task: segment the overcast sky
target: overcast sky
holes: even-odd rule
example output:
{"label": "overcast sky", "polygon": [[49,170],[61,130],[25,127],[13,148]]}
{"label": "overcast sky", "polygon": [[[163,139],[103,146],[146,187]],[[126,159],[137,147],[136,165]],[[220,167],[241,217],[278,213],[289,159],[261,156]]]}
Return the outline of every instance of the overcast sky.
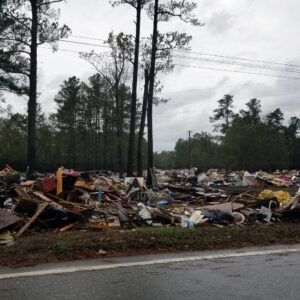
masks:
{"label": "overcast sky", "polygon": [[[280,106],[287,119],[294,115],[299,116],[300,108],[300,80],[283,77],[300,77],[300,68],[294,67],[295,72],[288,72],[195,60],[200,59],[210,59],[271,67],[275,69],[282,68],[293,68],[281,65],[244,61],[197,54],[184,54],[196,59],[176,58],[175,63],[190,67],[176,66],[174,72],[160,78],[164,86],[163,96],[170,98],[170,102],[154,109],[154,147],[156,151],[172,150],[178,138],[187,136],[188,129],[194,132],[211,131],[209,119],[220,98],[225,94],[234,94],[235,111],[244,107],[245,103],[252,98],[259,98],[262,103],[263,112],[267,113]],[[300,1],[289,0],[198,0],[199,6],[196,13],[205,26],[201,27],[194,27],[182,23],[178,20],[168,24],[160,24],[161,31],[178,30],[192,35],[191,49],[195,52],[276,62],[287,64],[300,65],[300,43],[298,31],[300,27]],[[61,10],[61,22],[70,26],[73,35],[105,39],[112,30],[116,33],[121,31],[134,33],[134,10],[124,5],[113,9],[107,0],[68,0],[66,4],[57,5]],[[63,81],[72,75],[85,80],[94,73],[92,67],[75,53],[61,51],[65,49],[84,51],[92,50],[103,51],[103,49],[92,46],[70,44],[59,42],[59,52],[53,53],[50,49],[39,48],[39,101],[44,112],[53,112],[55,108],[54,97]],[[9,102],[13,104],[14,111],[26,112],[26,98],[10,98]],[[274,75],[282,77],[271,77],[198,68],[194,67],[204,67]],[[146,15],[143,15],[142,35],[147,36],[151,31],[151,23]],[[68,40],[100,44],[100,41],[70,37]]]}

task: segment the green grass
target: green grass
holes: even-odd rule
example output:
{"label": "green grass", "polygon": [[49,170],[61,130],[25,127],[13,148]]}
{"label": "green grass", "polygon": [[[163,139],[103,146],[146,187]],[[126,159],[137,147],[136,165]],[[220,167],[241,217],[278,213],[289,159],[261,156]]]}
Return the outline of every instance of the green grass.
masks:
{"label": "green grass", "polygon": [[300,224],[294,224],[276,223],[274,224],[264,224],[236,227],[238,226],[230,226],[221,228],[212,226],[196,228],[154,227],[139,227],[134,230],[124,230],[112,229],[105,231],[92,231],[84,232],[73,230],[61,233],[48,232],[34,235],[26,234],[16,241],[15,245],[9,247],[5,246],[0,246],[0,265],[12,266],[15,265],[27,265],[41,263],[55,262],[63,260],[74,260],[92,258],[99,258],[98,252],[100,248],[107,251],[107,256],[131,255],[162,252],[203,250],[237,248],[249,246],[257,246],[277,244],[283,244],[300,243]]}
{"label": "green grass", "polygon": [[153,243],[158,245],[160,247],[165,247],[174,248],[178,250],[201,249],[208,249],[219,246],[225,243],[226,244],[231,241],[232,235],[231,237],[232,231],[227,228],[208,227],[202,228],[168,228],[140,228],[136,231],[142,236],[153,241]]}
{"label": "green grass", "polygon": [[65,256],[69,254],[73,250],[72,243],[70,241],[66,240],[62,241],[61,240],[57,241],[54,247],[54,251],[57,256]]}
{"label": "green grass", "polygon": [[215,249],[237,247],[243,247],[245,244],[251,246],[277,243],[300,242],[300,228],[298,224],[275,224],[262,224],[249,227],[225,227],[221,228],[217,227],[187,228],[176,228],[172,227],[168,228],[152,228],[150,227],[138,228],[137,231],[145,240],[151,240],[154,245],[159,248],[169,247],[178,250],[196,250]]}

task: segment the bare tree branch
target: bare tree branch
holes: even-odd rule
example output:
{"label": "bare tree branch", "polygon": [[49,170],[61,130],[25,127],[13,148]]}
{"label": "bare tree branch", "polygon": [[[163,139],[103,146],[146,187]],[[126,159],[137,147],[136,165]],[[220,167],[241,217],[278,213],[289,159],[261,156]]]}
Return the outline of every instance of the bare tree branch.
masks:
{"label": "bare tree branch", "polygon": [[38,8],[42,6],[49,5],[54,3],[58,3],[63,1],[65,0],[52,0],[54,1],[43,2],[36,6],[38,7]]}

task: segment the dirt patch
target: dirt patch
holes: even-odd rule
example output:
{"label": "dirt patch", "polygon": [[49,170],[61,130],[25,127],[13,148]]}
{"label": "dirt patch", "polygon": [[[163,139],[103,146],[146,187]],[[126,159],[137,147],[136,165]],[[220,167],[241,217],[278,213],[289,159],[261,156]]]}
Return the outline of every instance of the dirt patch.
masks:
{"label": "dirt patch", "polygon": [[[135,229],[121,230],[117,229],[104,231],[93,232],[89,231],[85,232],[75,230],[62,233],[47,232],[39,234],[32,234],[25,235],[12,246],[0,246],[0,265],[5,266],[28,266],[36,264],[63,261],[89,259],[94,258],[136,255],[154,253],[219,249],[280,244],[289,244],[300,243],[300,224],[294,224],[280,223],[274,224],[257,225],[236,227],[231,226],[222,228],[215,227],[193,228],[164,228],[142,227]],[[100,249],[104,250],[106,254],[98,254]]]}

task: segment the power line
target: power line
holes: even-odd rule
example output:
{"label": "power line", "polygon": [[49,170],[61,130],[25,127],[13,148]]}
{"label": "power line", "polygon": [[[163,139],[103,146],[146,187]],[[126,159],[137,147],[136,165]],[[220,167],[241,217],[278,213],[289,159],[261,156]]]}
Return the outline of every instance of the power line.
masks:
{"label": "power line", "polygon": [[93,44],[84,42],[72,41],[64,40],[60,40],[60,42],[70,43],[77,44],[86,45],[90,46],[99,47],[110,48],[109,46],[105,45]]}
{"label": "power line", "polygon": [[223,61],[214,59],[204,58],[199,58],[184,56],[177,55],[173,55],[173,57],[174,57],[193,60],[198,61],[212,62],[214,63],[225,64],[241,66],[254,68],[271,70],[275,70],[285,72],[300,73],[300,70],[286,69],[284,69],[276,67],[261,65],[256,65],[238,62]]}
{"label": "power line", "polygon": [[[255,65],[239,63],[240,62],[228,61],[223,61],[210,59],[200,58],[190,57],[186,56],[174,55],[174,57],[196,60],[201,61],[212,62],[224,64],[235,65],[241,66],[254,68],[268,70],[275,70],[283,72],[285,72],[300,73],[300,71],[296,70],[286,69],[279,68],[268,66]],[[62,42],[78,44],[83,45],[94,46],[99,47],[110,48],[109,46],[105,45],[94,44],[90,43],[74,41],[61,40]]]}
{"label": "power line", "polygon": [[[247,82],[247,83],[235,85],[218,85],[213,87],[201,88],[196,88],[193,90],[199,91],[203,91],[219,89],[230,89],[242,87],[251,86],[264,85],[263,83],[251,82]],[[165,92],[165,95],[169,95],[170,93],[170,97],[173,94],[179,92],[177,91],[172,91],[170,92]],[[283,81],[287,81],[285,80],[279,80],[279,82]],[[180,90],[184,92],[186,90]]]}
{"label": "power line", "polygon": [[244,58],[231,56],[227,56],[214,54],[205,53],[201,52],[197,52],[182,50],[175,50],[173,51],[185,53],[196,54],[205,56],[209,56],[225,58],[239,60],[255,62],[273,64],[287,66],[291,67],[295,67],[300,68],[300,65],[290,64],[275,62],[274,61],[260,60]]}
{"label": "power line", "polygon": [[[80,51],[76,50],[72,50],[68,49],[59,48],[55,51],[69,52],[73,53],[77,53],[78,54],[82,52]],[[39,48],[51,50],[53,50],[52,48],[43,46],[39,46]],[[81,51],[83,52],[85,51]]]}
{"label": "power line", "polygon": [[[238,57],[234,56],[230,56],[215,54],[202,52],[183,50],[173,50],[174,52],[187,53],[205,56],[209,56],[216,57],[231,59],[238,60],[254,62],[272,64],[286,66],[300,68],[300,65],[283,63],[266,60],[261,60],[246,58]],[[105,41],[105,39],[96,38],[84,36],[79,36],[71,35],[74,37],[79,37],[83,39],[97,40],[101,41]],[[96,46],[100,46],[101,48],[101,44]]]}
{"label": "power line", "polygon": [[104,39],[90,37],[81,36],[75,35],[69,35],[72,37],[83,39],[91,40],[102,41],[107,41]]}
{"label": "power line", "polygon": [[[283,78],[290,79],[299,80],[300,78],[296,77],[285,76],[281,75],[276,75],[261,73],[250,72],[234,70],[227,69],[215,68],[202,66],[198,66],[179,64],[174,64],[175,66],[188,67],[202,69],[207,69],[212,70],[223,71],[239,73],[246,74],[263,76],[279,78]],[[59,48],[58,51],[68,52],[77,53],[81,53],[81,51],[66,49]],[[52,48],[48,47],[40,46],[40,48],[52,50]]]}
{"label": "power line", "polygon": [[234,70],[225,69],[217,68],[208,67],[200,66],[196,66],[180,64],[173,64],[176,66],[187,67],[203,69],[215,70],[222,71],[232,72],[239,73],[255,75],[265,76],[269,77],[286,78],[291,79],[300,80],[300,77],[294,77],[286,76],[276,75],[261,73],[250,72]]}
{"label": "power line", "polygon": [[[273,77],[287,78],[296,80],[300,78],[294,77],[279,76],[275,75],[267,74],[256,73],[239,71],[213,68],[196,66],[187,65],[183,65],[177,64],[177,66],[189,67],[203,69],[208,69],[221,71],[225,71],[241,73],[256,75],[260,75],[264,76]],[[201,90],[213,89],[224,88],[232,88],[246,86],[252,85],[248,83],[245,84],[238,85],[224,86],[219,86],[202,89]],[[65,49],[59,48],[58,51],[61,51],[75,53],[80,53],[80,51],[75,50]],[[283,105],[288,106],[297,106],[300,104],[294,103],[286,103]],[[263,103],[264,106],[280,106],[280,104],[267,104]],[[47,49],[52,51],[52,48],[43,46],[38,47],[40,48]]]}

